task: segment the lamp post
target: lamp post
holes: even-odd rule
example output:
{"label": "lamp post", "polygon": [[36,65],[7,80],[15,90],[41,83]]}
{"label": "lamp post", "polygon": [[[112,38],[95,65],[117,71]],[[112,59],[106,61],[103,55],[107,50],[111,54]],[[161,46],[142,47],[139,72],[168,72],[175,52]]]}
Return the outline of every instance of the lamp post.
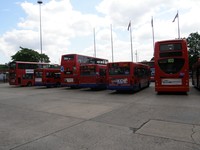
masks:
{"label": "lamp post", "polygon": [[39,4],[39,8],[40,18],[40,45],[41,55],[42,53],[42,31],[41,18],[41,5],[43,2],[39,0],[36,2]]}

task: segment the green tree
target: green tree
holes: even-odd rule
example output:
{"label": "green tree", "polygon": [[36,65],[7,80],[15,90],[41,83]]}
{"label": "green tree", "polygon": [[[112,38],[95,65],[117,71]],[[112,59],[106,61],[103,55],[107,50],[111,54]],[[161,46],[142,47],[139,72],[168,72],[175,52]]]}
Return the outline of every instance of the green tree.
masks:
{"label": "green tree", "polygon": [[189,64],[191,70],[193,64],[196,62],[197,62],[198,58],[200,55],[200,34],[199,36],[198,32],[194,33],[192,33],[188,36],[187,41],[188,46],[189,60]]}
{"label": "green tree", "polygon": [[0,70],[7,70],[8,68],[8,64],[0,64]]}
{"label": "green tree", "polygon": [[40,56],[40,60],[42,60],[42,62],[46,62],[49,63],[50,62],[49,57],[45,54],[39,54]]}
{"label": "green tree", "polygon": [[38,52],[31,49],[20,47],[20,49],[15,55],[11,56],[11,59],[14,61],[23,61],[38,62],[40,61],[45,62],[50,62],[49,57],[45,54],[39,54]]}

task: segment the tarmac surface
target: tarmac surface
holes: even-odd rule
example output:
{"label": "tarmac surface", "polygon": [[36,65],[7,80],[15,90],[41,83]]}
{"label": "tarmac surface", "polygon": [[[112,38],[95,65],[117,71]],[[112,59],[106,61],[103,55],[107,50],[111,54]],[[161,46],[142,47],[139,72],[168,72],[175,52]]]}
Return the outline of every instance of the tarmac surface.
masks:
{"label": "tarmac surface", "polygon": [[96,91],[88,89],[72,89],[64,87],[58,88],[32,87],[17,87],[2,83],[0,86],[0,150],[200,150],[200,91],[191,86],[189,94],[164,94],[158,95],[154,90],[154,83],[151,83],[150,87],[138,92],[132,93],[128,92],[120,93],[113,91],[106,90]]}

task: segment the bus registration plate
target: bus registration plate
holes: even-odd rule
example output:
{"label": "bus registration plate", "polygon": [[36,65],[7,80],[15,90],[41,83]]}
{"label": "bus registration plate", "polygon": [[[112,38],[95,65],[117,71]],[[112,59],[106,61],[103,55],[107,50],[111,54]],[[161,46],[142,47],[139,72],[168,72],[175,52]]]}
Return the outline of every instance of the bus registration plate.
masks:
{"label": "bus registration plate", "polygon": [[35,78],[35,82],[42,82],[42,78]]}
{"label": "bus registration plate", "polygon": [[162,85],[182,85],[182,79],[162,79]]}
{"label": "bus registration plate", "polygon": [[69,83],[74,82],[73,78],[66,78],[65,81]]}

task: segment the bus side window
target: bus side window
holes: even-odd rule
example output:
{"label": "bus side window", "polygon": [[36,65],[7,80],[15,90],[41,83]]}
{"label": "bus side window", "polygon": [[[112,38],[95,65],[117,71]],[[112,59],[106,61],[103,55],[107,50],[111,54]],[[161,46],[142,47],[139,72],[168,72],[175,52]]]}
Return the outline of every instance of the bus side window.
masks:
{"label": "bus side window", "polygon": [[24,79],[33,79],[33,74],[26,74],[21,77]]}
{"label": "bus side window", "polygon": [[46,75],[47,78],[51,78],[54,77],[54,73],[50,72],[47,72]]}
{"label": "bus side window", "polygon": [[145,69],[143,68],[141,68],[141,77],[145,77]]}
{"label": "bus side window", "polygon": [[141,77],[142,75],[142,71],[139,67],[138,69],[138,77]]}
{"label": "bus side window", "polygon": [[104,69],[100,68],[99,74],[101,75],[99,76],[105,76],[106,74],[106,69]]}
{"label": "bus side window", "polygon": [[139,69],[138,68],[134,68],[134,76],[137,77],[139,76]]}
{"label": "bus side window", "polygon": [[60,74],[59,73],[55,73],[54,76],[55,79],[59,79],[60,78]]}
{"label": "bus side window", "polygon": [[137,77],[143,77],[144,75],[144,69],[142,68],[137,68]]}

